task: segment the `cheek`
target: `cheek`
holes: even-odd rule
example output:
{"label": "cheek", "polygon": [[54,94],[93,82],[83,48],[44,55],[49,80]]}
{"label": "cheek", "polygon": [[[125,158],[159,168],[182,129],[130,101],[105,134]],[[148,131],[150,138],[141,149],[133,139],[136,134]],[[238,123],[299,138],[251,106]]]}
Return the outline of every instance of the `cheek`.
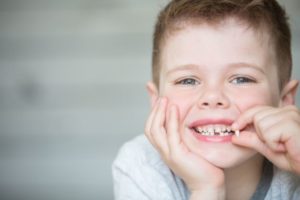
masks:
{"label": "cheek", "polygon": [[244,111],[252,107],[261,105],[274,106],[278,103],[277,102],[275,98],[269,93],[271,92],[266,92],[265,90],[261,90],[261,91],[258,90],[254,92],[249,92],[246,94],[239,94],[239,98],[237,98],[234,100],[236,105],[237,105],[240,110],[240,111]]}
{"label": "cheek", "polygon": [[167,96],[169,100],[169,105],[176,105],[178,109],[179,113],[179,118],[181,122],[184,120],[189,111],[193,106],[195,104],[195,100],[194,102],[193,98],[188,98],[185,96],[175,96],[169,95]]}

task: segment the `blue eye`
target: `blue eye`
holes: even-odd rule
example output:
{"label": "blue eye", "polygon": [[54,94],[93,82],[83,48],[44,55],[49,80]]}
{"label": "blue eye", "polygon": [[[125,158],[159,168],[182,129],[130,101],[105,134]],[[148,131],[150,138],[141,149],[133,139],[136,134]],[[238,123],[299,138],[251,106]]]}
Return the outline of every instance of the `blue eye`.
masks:
{"label": "blue eye", "polygon": [[199,83],[200,82],[192,78],[185,78],[187,79],[183,79],[181,80],[176,82],[177,85],[198,85]]}
{"label": "blue eye", "polygon": [[249,83],[253,83],[257,82],[253,79],[246,77],[238,77],[234,78],[231,82],[231,83],[236,84],[243,84]]}

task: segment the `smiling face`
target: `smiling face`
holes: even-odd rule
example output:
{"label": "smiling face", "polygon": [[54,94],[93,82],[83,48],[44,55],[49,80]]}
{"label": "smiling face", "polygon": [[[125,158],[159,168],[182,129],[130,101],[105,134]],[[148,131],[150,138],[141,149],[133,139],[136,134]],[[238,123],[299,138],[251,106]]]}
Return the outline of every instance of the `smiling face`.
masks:
{"label": "smiling face", "polygon": [[[257,154],[252,150],[236,146],[231,143],[231,132],[229,128],[235,119],[246,110],[257,105],[267,105],[278,106],[280,102],[280,94],[274,52],[268,43],[268,38],[234,19],[229,19],[218,25],[201,24],[197,25],[187,25],[183,28],[169,35],[164,44],[161,56],[161,66],[159,95],[168,97],[170,103],[178,106],[180,118],[180,127],[182,140],[190,150],[217,166],[223,168],[230,168],[238,165],[253,157]],[[212,133],[217,136],[206,136]]]}

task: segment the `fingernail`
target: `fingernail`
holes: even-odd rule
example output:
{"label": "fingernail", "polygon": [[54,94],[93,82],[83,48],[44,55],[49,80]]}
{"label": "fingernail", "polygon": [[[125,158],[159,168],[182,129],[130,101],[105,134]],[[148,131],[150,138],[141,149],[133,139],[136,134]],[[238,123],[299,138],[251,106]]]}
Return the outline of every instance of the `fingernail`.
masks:
{"label": "fingernail", "polygon": [[232,125],[232,129],[234,130],[238,130],[238,125],[235,121]]}

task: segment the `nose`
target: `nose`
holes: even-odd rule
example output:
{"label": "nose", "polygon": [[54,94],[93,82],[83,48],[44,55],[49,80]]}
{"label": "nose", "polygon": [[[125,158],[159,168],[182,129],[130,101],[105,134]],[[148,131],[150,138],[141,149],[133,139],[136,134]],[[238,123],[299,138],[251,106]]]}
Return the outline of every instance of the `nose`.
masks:
{"label": "nose", "polygon": [[215,109],[217,108],[222,109],[227,108],[230,104],[230,102],[228,98],[224,93],[223,89],[221,88],[207,88],[201,95],[199,98],[198,102],[198,106],[203,109]]}

